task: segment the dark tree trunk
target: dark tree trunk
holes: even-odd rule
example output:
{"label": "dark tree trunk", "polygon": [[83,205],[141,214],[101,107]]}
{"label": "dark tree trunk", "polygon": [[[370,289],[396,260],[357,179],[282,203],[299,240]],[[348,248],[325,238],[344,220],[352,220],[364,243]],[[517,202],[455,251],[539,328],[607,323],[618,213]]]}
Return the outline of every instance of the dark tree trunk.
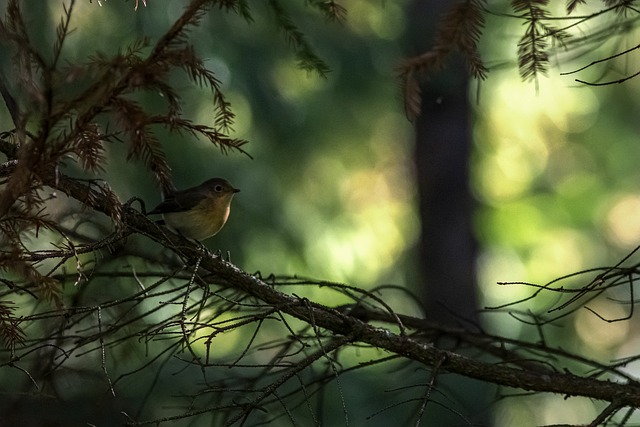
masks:
{"label": "dark tree trunk", "polygon": [[[477,299],[475,274],[476,244],[472,230],[472,199],[469,186],[469,166],[471,146],[470,109],[468,98],[468,75],[461,61],[454,60],[448,63],[443,71],[430,77],[422,89],[422,113],[416,121],[416,151],[415,156],[418,184],[422,230],[419,246],[422,280],[421,297],[427,309],[427,318],[435,321],[453,323],[457,316],[477,320]],[[432,40],[438,17],[452,4],[447,1],[433,1],[427,2],[416,0],[411,11],[412,28],[415,53],[424,51],[431,47],[424,44]]]}
{"label": "dark tree trunk", "polygon": [[477,301],[475,271],[476,245],[472,230],[472,200],[469,187],[469,164],[471,144],[466,77],[461,67],[447,68],[448,75],[431,80],[429,85],[423,89],[423,111],[416,124],[416,160],[422,231],[419,247],[423,278],[422,296],[428,310],[427,317],[434,320],[450,322],[455,315],[477,319]]}
{"label": "dark tree trunk", "polygon": [[[422,112],[416,122],[416,147],[415,158],[422,230],[419,243],[419,256],[422,287],[418,291],[426,308],[426,319],[444,324],[463,324],[468,327],[467,320],[478,321],[478,309],[475,268],[477,247],[472,228],[473,202],[470,191],[471,113],[468,97],[468,75],[461,61],[453,59],[439,74],[429,76],[429,80],[422,86]],[[438,376],[438,387],[459,391],[456,401],[431,411],[429,425],[490,425],[491,416],[488,410],[495,387],[476,381],[452,376]],[[438,18],[453,2],[443,0],[431,1],[414,0],[410,13],[410,26],[413,54],[423,52],[430,48]],[[468,414],[469,418],[461,419],[456,413]],[[439,341],[438,346],[457,345]]]}

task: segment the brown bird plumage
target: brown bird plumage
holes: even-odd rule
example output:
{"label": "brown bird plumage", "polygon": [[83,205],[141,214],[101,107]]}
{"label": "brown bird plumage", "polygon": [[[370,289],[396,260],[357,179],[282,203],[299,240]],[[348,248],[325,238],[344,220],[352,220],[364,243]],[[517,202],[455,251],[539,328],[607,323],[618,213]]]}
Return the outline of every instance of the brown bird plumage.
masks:
{"label": "brown bird plumage", "polygon": [[240,191],[232,186],[229,182],[221,178],[213,178],[197,186],[171,193],[166,196],[165,200],[148,213],[149,215],[156,214],[162,214],[166,224],[186,237],[197,240],[203,240],[217,234],[227,221],[230,211],[230,205],[234,195]]}

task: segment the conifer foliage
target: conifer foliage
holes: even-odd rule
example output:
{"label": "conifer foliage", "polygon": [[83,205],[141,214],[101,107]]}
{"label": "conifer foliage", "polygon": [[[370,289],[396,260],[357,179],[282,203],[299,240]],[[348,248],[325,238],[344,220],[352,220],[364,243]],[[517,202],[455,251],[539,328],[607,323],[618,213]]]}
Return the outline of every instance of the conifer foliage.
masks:
{"label": "conifer foliage", "polygon": [[[553,4],[548,0],[509,0],[510,13],[497,12],[498,5],[489,5],[483,0],[462,0],[454,3],[449,10],[440,20],[436,36],[430,49],[416,56],[405,59],[398,67],[399,74],[407,117],[412,121],[421,111],[420,83],[445,66],[451,54],[459,54],[465,60],[470,76],[483,81],[487,76],[489,69],[482,57],[480,43],[487,15],[494,15],[522,22],[523,32],[516,46],[517,67],[523,81],[533,81],[537,86],[539,78],[547,74],[551,55],[557,55],[561,63],[563,56],[584,55],[590,49],[597,49],[604,40],[613,38],[617,35],[627,33],[637,18],[638,10],[634,0],[605,1],[567,0],[565,14],[557,15],[549,11]],[[612,15],[612,20],[606,21],[605,28],[597,26],[589,32],[579,26],[589,21]],[[634,48],[615,55],[599,59],[574,72],[580,71],[630,53]],[[604,85],[625,81],[638,75],[634,73],[621,79],[595,83],[577,79],[581,84]],[[579,14],[580,6],[596,8],[585,14]],[[578,28],[574,33],[569,30]],[[600,3],[603,8],[597,8]]]}

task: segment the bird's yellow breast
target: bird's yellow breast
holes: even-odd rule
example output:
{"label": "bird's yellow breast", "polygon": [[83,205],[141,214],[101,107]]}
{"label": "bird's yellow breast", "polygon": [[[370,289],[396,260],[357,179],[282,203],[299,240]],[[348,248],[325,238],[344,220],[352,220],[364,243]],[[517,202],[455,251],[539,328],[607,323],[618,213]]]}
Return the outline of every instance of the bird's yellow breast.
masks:
{"label": "bird's yellow breast", "polygon": [[197,240],[203,240],[217,234],[224,225],[229,217],[231,197],[224,197],[222,198],[206,198],[193,208],[187,211],[167,213],[163,214],[166,223],[171,227],[186,237]]}

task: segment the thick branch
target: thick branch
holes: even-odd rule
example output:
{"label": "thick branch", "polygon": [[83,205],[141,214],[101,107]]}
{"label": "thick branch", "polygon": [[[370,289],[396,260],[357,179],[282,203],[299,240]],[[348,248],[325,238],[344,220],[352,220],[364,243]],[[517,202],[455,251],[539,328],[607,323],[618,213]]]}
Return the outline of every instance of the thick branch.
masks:
{"label": "thick branch", "polygon": [[[621,406],[640,406],[640,385],[633,383],[623,384],[590,378],[585,378],[568,373],[544,372],[533,367],[517,368],[475,360],[450,351],[439,349],[428,343],[420,342],[418,338],[393,333],[389,330],[375,327],[345,312],[280,292],[260,279],[242,271],[234,265],[210,254],[204,255],[202,248],[179,236],[160,228],[140,213],[130,208],[123,208],[122,221],[124,225],[166,246],[187,259],[200,259],[199,268],[211,272],[217,279],[262,301],[294,317],[342,336],[352,336],[354,342],[360,342],[395,353],[428,366],[440,363],[440,370],[504,386],[533,391],[558,393],[570,396],[582,396],[615,403]],[[114,208],[94,189],[61,174],[56,182],[53,176],[43,178],[46,184],[62,191],[81,202],[92,200],[91,207],[112,217]]]}

